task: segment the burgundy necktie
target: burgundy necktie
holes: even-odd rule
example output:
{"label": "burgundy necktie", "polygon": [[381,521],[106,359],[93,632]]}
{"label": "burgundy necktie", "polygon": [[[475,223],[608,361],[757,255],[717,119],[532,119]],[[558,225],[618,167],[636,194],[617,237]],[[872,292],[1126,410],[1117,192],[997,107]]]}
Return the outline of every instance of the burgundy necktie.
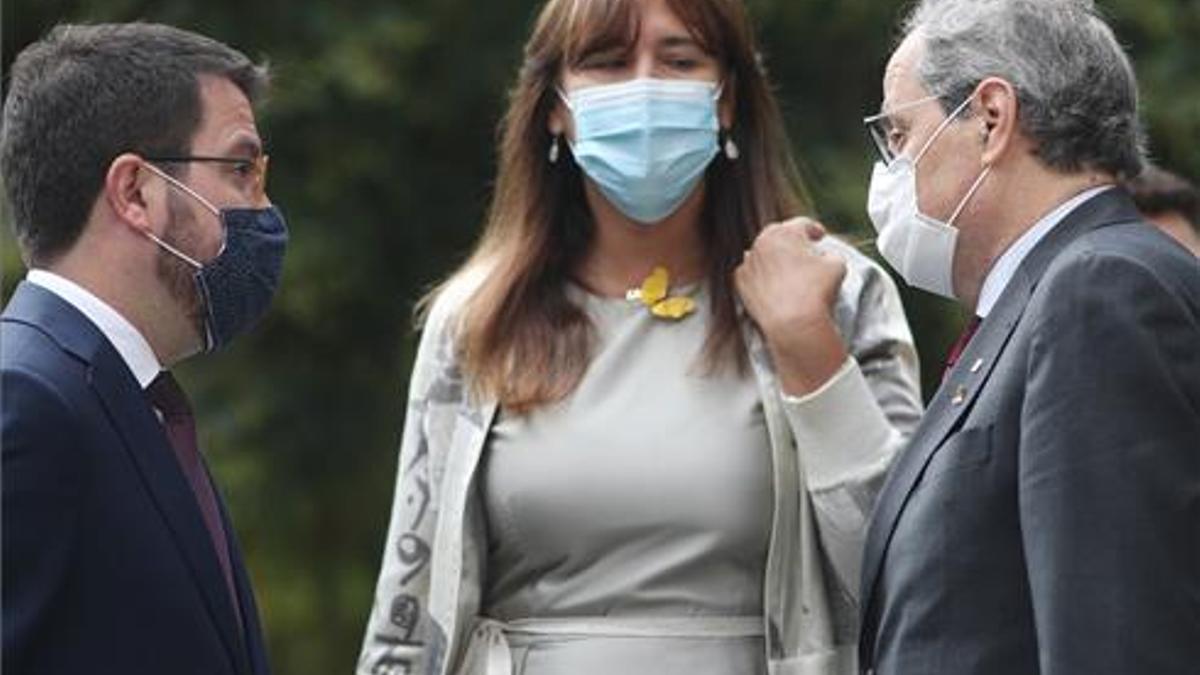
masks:
{"label": "burgundy necktie", "polygon": [[235,614],[240,625],[240,610],[233,577],[228,546],[214,490],[199,454],[194,417],[187,396],[170,373],[164,370],[151,383],[146,392],[152,405],[160,412],[168,438],[195,497],[218,558],[231,598]]}
{"label": "burgundy necktie", "polygon": [[946,360],[943,375],[943,381],[947,378],[982,323],[982,318],[978,316],[974,316],[967,324],[960,335],[951,347]]}

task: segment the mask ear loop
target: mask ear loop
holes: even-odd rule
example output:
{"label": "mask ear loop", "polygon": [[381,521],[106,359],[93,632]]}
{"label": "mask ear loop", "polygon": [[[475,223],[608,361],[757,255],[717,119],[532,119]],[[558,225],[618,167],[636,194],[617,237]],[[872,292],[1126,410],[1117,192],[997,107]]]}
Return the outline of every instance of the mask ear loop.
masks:
{"label": "mask ear loop", "polygon": [[970,103],[973,98],[973,94],[965,100],[949,115],[942,121],[924,145],[913,161],[913,165],[916,166],[930,148],[934,142],[941,134],[962,112]]}
{"label": "mask ear loop", "polygon": [[166,173],[154,165],[147,162],[143,165],[154,173],[201,203],[206,208],[215,215],[219,217],[221,211],[205,198],[182,182]]}
{"label": "mask ear loop", "polygon": [[177,248],[169,244],[151,232],[145,231],[146,236],[158,245],[182,260],[189,265],[198,271],[202,269],[203,265]]}
{"label": "mask ear loop", "polygon": [[[741,153],[740,149],[732,137],[732,129],[722,129],[718,138],[718,143],[727,160],[731,162],[736,162],[741,157]],[[713,101],[714,105],[718,107],[718,114],[721,99],[724,93],[725,81],[721,80],[714,87]],[[725,142],[720,142],[723,136]]]}
{"label": "mask ear loop", "polygon": [[992,166],[988,165],[976,180],[966,195],[955,210],[946,224],[952,227],[981,186],[992,170]]}
{"label": "mask ear loop", "polygon": [[[221,221],[224,228],[224,223],[219,210],[209,201],[187,185],[147,161],[144,166],[153,173],[198,201]],[[147,230],[146,235],[165,249],[174,254],[198,270],[202,269],[203,265],[191,257],[185,254]],[[226,239],[224,235],[218,255],[225,251]]]}
{"label": "mask ear loop", "polygon": [[555,93],[562,102],[570,111],[574,112],[574,108],[567,93],[563,91],[561,87],[556,85],[554,88]]}

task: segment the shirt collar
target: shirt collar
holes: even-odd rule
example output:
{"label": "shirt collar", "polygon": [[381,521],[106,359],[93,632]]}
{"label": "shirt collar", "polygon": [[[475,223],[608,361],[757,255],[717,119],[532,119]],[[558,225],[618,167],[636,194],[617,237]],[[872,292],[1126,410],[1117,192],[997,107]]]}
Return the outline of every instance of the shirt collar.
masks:
{"label": "shirt collar", "polygon": [[114,347],[143,389],[160,373],[162,367],[145,337],[132,324],[109,305],[88,290],[66,278],[48,271],[35,269],[28,272],[26,280],[53,293],[79,311],[96,326]]}
{"label": "shirt collar", "polygon": [[1036,246],[1047,235],[1073,211],[1087,201],[1105,191],[1115,187],[1112,185],[1102,185],[1082,192],[1061,204],[1044,216],[1012,244],[1008,248],[996,262],[986,277],[981,290],[975,313],[982,318],[986,318],[998,301],[1022,262]]}

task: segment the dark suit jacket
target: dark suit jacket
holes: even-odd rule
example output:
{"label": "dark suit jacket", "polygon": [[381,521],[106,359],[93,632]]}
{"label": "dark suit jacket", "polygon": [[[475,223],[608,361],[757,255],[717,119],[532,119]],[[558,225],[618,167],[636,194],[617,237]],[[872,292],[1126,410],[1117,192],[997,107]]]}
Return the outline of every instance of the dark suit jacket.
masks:
{"label": "dark suit jacket", "polygon": [[864,625],[860,646],[860,668],[881,674],[1010,675],[1168,675],[1200,672],[1200,262],[1142,221],[1124,190],[1110,190],[1086,202],[1055,228],[1029,255],[933,400],[909,447],[899,457],[881,493],[868,535],[863,570]]}
{"label": "dark suit jacket", "polygon": [[[3,672],[7,675],[77,675],[82,672],[121,675],[266,675],[268,669],[254,598],[234,537],[229,543],[245,630],[239,629],[226,584],[195,498],[170,446],[162,426],[126,364],[98,328],[72,306],[43,288],[25,283],[18,288],[0,320],[0,392],[2,403]],[[233,530],[223,511],[227,533]]]}

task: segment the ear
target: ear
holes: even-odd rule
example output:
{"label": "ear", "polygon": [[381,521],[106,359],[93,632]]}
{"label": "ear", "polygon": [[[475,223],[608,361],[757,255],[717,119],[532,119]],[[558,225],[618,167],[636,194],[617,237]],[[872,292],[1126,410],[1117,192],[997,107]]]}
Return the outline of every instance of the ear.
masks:
{"label": "ear", "polygon": [[985,166],[994,165],[1017,144],[1020,132],[1018,116],[1019,112],[1019,103],[1016,91],[1012,84],[1000,78],[992,77],[983,80],[977,88],[978,100],[976,104],[976,116],[983,125],[980,133],[984,147],[982,162]]}
{"label": "ear", "polygon": [[574,137],[573,119],[570,111],[557,91],[551,91],[552,101],[547,119],[547,131],[553,136],[558,137],[566,135],[569,139]]}
{"label": "ear", "polygon": [[110,164],[103,186],[103,197],[116,219],[139,231],[153,233],[152,205],[165,203],[165,197],[163,181],[159,180],[143,167],[144,160],[133,154],[127,153],[119,156]]}
{"label": "ear", "polygon": [[720,98],[718,102],[718,109],[719,123],[722,129],[728,130],[733,128],[736,119],[737,82],[733,73],[729,72],[724,81]]}

